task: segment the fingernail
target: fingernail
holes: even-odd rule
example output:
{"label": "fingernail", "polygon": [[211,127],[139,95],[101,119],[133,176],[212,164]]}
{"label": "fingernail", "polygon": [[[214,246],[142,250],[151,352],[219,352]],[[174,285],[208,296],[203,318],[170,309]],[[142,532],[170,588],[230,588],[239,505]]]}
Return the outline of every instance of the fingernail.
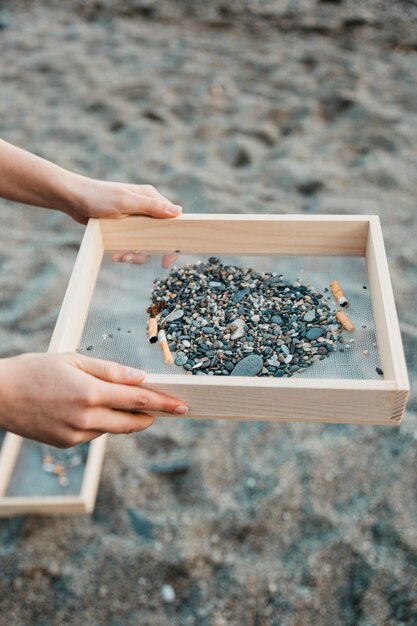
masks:
{"label": "fingernail", "polygon": [[128,263],[132,262],[134,257],[133,256],[132,254],[127,254],[123,256],[123,261]]}
{"label": "fingernail", "polygon": [[178,205],[171,205],[166,208],[166,213],[172,214],[172,215],[181,213],[182,211],[182,207]]}
{"label": "fingernail", "polygon": [[126,374],[127,378],[132,379],[136,379],[143,378],[145,375],[145,371],[133,368],[127,367],[126,370]]}
{"label": "fingernail", "polygon": [[184,405],[181,405],[176,407],[174,413],[180,415],[184,415],[188,413],[188,407]]}

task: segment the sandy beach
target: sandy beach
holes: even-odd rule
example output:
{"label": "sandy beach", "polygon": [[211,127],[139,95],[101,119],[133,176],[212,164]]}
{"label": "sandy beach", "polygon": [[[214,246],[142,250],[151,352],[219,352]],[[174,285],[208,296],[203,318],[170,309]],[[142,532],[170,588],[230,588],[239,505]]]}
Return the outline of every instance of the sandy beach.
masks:
{"label": "sandy beach", "polygon": [[[412,626],[417,624],[417,394],[417,316],[416,309],[417,269],[417,5],[413,0],[393,2],[215,0],[211,2],[130,0],[14,1],[0,2],[0,137],[85,175],[112,180],[151,183],[188,212],[235,213],[376,214],[380,215],[410,377],[411,396],[401,428],[326,425],[211,422],[161,419],[143,434],[109,438],[95,512],[91,517],[21,517],[0,521],[0,626],[378,626]],[[0,344],[2,357],[47,349],[84,229],[64,214],[1,201],[0,206]],[[154,470],[169,458],[173,468],[166,474]]]}

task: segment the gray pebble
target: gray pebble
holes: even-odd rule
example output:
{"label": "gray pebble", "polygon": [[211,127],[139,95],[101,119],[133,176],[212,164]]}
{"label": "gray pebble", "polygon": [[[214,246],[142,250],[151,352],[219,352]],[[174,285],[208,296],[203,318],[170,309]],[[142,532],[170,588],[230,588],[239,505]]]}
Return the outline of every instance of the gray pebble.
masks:
{"label": "gray pebble", "polygon": [[232,300],[235,303],[239,303],[243,298],[247,296],[250,290],[248,289],[250,288],[244,288],[239,290],[233,295]]}
{"label": "gray pebble", "polygon": [[319,338],[325,331],[325,329],[321,327],[312,327],[307,331],[306,336],[307,339],[312,340]]}
{"label": "gray pebble", "polygon": [[263,366],[263,362],[262,358],[258,355],[253,354],[246,357],[239,361],[231,373],[231,375],[236,376],[256,376],[262,370]]}
{"label": "gray pebble", "polygon": [[303,317],[304,321],[307,322],[312,322],[315,318],[315,311],[312,309],[308,310]]}

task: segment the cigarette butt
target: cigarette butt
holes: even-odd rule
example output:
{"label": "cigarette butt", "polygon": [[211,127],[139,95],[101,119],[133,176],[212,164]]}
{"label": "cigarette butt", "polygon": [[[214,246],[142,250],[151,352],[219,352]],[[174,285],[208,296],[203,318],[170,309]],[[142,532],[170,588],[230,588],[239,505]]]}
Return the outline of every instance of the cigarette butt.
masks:
{"label": "cigarette butt", "polygon": [[148,335],[150,343],[156,343],[158,340],[158,323],[155,317],[151,317],[148,321]]}
{"label": "cigarette butt", "polygon": [[345,308],[349,307],[349,303],[346,298],[344,293],[339,284],[337,280],[335,280],[330,283],[330,287],[333,295],[339,305]]}
{"label": "cigarette butt", "polygon": [[337,311],[336,314],[336,318],[343,328],[345,330],[350,333],[354,332],[355,328],[353,324],[347,316],[343,311]]}
{"label": "cigarette butt", "polygon": [[173,358],[167,342],[166,335],[164,330],[160,330],[158,333],[158,338],[161,348],[163,352],[164,359],[164,363],[167,364],[171,365],[173,362]]}

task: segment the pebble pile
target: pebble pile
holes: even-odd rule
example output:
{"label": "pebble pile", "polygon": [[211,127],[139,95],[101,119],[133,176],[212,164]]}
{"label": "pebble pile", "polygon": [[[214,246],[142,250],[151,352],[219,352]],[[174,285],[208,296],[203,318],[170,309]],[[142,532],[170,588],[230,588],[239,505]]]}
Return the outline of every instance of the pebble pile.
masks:
{"label": "pebble pile", "polygon": [[222,264],[218,258],[212,257],[207,261],[174,268],[165,280],[156,280],[151,298],[153,303],[164,301],[164,308],[161,313],[161,320],[169,314],[165,328],[170,349],[175,355],[175,363],[191,374],[201,375],[264,376],[287,377],[310,366],[319,359],[323,359],[336,349],[338,328],[334,312],[323,294],[309,286],[303,285],[299,279],[292,282],[275,273],[261,273],[252,269]]}

